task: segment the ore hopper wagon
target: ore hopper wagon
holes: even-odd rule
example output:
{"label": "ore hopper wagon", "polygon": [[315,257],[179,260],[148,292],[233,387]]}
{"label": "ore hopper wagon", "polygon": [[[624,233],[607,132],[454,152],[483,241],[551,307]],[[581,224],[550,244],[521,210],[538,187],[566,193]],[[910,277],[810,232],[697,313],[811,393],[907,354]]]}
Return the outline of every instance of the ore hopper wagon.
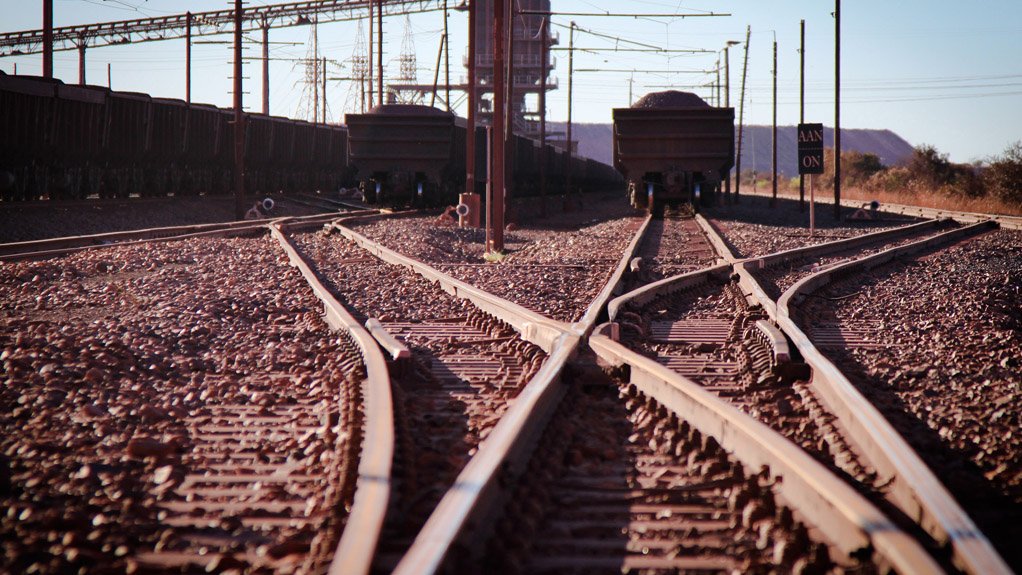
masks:
{"label": "ore hopper wagon", "polygon": [[614,166],[628,179],[631,204],[636,207],[653,210],[667,205],[688,204],[697,210],[699,205],[709,205],[713,203],[721,182],[734,164],[734,108],[713,108],[696,95],[684,92],[669,91],[648,94],[629,108],[614,109]]}
{"label": "ore hopper wagon", "polygon": [[455,115],[429,106],[409,105],[382,105],[374,108],[367,114],[346,114],[346,123],[348,127],[349,163],[356,169],[364,199],[368,202],[398,205],[413,203],[434,203],[455,197],[453,186],[457,175],[464,173],[458,170],[459,157],[455,149]]}

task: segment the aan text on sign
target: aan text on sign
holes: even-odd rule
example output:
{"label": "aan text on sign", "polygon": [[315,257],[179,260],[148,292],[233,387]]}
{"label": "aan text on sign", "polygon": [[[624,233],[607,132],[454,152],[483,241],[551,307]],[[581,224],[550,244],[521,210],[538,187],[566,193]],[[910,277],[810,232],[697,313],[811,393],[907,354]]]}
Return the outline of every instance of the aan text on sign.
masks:
{"label": "aan text on sign", "polygon": [[798,148],[799,174],[824,174],[823,131],[823,123],[799,123],[798,128]]}

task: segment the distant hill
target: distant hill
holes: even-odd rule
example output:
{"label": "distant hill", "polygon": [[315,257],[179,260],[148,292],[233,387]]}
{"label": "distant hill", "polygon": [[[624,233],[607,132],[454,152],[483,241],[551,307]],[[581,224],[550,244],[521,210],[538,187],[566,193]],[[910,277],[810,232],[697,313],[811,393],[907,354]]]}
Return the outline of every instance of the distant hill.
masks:
{"label": "distant hill", "polygon": [[[900,164],[911,156],[915,147],[890,130],[865,129],[842,129],[842,149],[876,154],[884,165],[889,166]],[[612,165],[612,126],[608,124],[576,124],[572,127],[574,139],[578,141],[579,154]],[[742,162],[742,170],[754,169],[758,172],[770,173],[771,167],[771,127],[755,125],[743,128],[744,151]],[[797,175],[797,147],[795,126],[778,126],[778,172],[790,177]],[[825,127],[824,140],[827,147],[833,147],[833,130]],[[565,124],[551,122],[548,129],[552,132],[564,132]]]}

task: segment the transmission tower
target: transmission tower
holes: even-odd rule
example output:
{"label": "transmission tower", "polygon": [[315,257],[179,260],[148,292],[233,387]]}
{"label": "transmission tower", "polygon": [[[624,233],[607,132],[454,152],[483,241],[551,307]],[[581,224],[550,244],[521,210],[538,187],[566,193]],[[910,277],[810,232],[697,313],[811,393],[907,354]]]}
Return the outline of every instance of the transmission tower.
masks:
{"label": "transmission tower", "polygon": [[368,89],[368,60],[367,45],[364,35],[363,22],[360,18],[355,36],[355,43],[351,59],[351,75],[346,79],[350,81],[344,108],[346,113],[366,113]]}
{"label": "transmission tower", "polygon": [[297,112],[297,118],[305,119],[316,124],[320,121],[320,93],[321,77],[323,73],[318,44],[318,22],[314,20],[311,27],[309,45],[306,57],[302,63],[305,68],[304,78],[300,81],[303,85],[302,94]]}

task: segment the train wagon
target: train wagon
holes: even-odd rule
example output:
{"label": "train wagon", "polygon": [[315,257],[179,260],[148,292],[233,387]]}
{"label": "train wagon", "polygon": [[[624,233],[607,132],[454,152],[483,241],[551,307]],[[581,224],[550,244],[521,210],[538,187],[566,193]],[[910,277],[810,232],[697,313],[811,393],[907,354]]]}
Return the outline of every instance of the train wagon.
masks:
{"label": "train wagon", "polygon": [[455,115],[429,106],[413,105],[380,105],[365,114],[347,114],[345,122],[348,128],[348,156],[351,167],[356,170],[364,201],[398,205],[414,202],[449,202],[456,195],[456,158],[464,158],[464,146],[459,153],[455,151]]}
{"label": "train wagon", "polygon": [[713,202],[720,183],[734,164],[734,108],[713,108],[696,95],[687,92],[668,91],[647,94],[631,107],[613,110],[614,166],[628,179],[631,204],[638,208],[653,210],[666,205],[690,204],[696,211],[700,204],[709,205]]}

